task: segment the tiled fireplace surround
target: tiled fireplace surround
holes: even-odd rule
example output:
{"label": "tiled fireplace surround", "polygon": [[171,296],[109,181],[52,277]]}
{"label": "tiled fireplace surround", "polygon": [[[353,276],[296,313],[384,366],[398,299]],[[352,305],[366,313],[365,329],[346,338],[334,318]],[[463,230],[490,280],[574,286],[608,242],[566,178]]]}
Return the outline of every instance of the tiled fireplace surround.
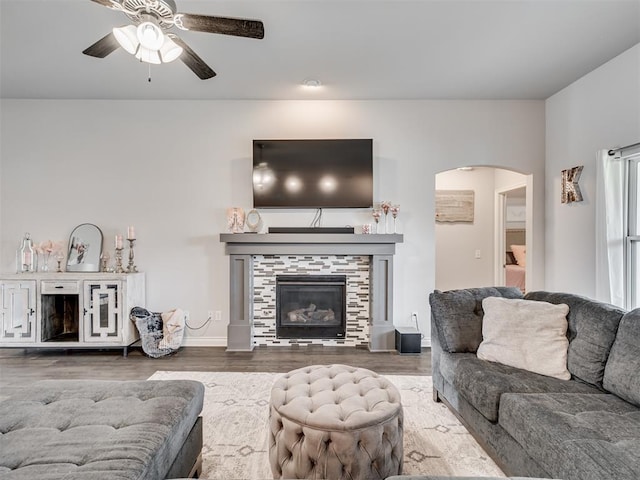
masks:
{"label": "tiled fireplace surround", "polygon": [[[389,351],[395,349],[395,331],[392,318],[393,306],[393,257],[396,243],[402,242],[402,235],[305,234],[220,234],[220,241],[226,243],[226,251],[230,258],[230,319],[227,344],[227,351],[250,351],[256,346],[306,345],[311,344],[367,347],[372,351]],[[275,281],[277,275],[328,275],[347,275],[347,331],[344,339],[277,339],[275,331]]]}
{"label": "tiled fireplace surround", "polygon": [[[254,299],[253,314],[253,327],[254,346],[310,344],[357,346],[368,346],[369,296],[369,256],[337,255],[328,256],[256,255],[253,258]],[[347,276],[346,295],[346,333],[344,339],[276,339],[276,276],[281,275],[339,275]]]}

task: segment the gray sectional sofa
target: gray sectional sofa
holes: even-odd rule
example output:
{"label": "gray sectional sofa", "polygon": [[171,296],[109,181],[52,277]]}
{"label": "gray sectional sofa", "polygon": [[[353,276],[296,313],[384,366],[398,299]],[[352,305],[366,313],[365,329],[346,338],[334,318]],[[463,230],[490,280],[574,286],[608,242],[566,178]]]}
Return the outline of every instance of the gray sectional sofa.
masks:
{"label": "gray sectional sofa", "polygon": [[182,380],[162,381],[136,381],[46,380],[22,387],[4,387],[0,392],[0,477],[4,480],[157,480],[198,475],[200,471],[202,442],[202,422],[199,416],[203,405],[204,387],[200,382]]}
{"label": "gray sectional sofa", "polygon": [[640,309],[627,312],[616,307],[571,294],[543,292],[529,292],[524,299],[569,305],[567,338],[569,342],[567,364],[572,379],[562,380],[478,358],[476,352],[482,340],[483,299],[489,296],[523,298],[518,289],[505,287],[487,287],[431,293],[430,298],[432,317],[432,365],[434,398],[447,404],[507,475],[582,480],[639,480],[640,474]]}

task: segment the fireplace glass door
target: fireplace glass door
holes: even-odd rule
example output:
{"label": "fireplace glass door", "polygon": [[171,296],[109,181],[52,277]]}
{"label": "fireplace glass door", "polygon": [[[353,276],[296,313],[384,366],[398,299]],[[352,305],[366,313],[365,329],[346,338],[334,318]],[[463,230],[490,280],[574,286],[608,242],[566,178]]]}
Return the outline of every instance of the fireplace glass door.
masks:
{"label": "fireplace glass door", "polygon": [[276,279],[276,334],[278,338],[302,339],[309,338],[344,338],[346,329],[346,275],[279,275]]}

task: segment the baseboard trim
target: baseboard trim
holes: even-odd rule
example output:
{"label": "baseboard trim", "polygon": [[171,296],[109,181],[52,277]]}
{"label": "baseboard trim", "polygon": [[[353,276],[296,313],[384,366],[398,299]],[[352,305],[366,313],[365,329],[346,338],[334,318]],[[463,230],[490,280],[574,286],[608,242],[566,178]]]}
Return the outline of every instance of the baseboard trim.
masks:
{"label": "baseboard trim", "polygon": [[[184,337],[182,346],[189,347],[227,347],[227,337]],[[421,347],[426,348],[431,347],[431,338],[425,336],[421,342]],[[391,351],[396,351],[394,350],[388,350]]]}
{"label": "baseboard trim", "polygon": [[227,338],[225,337],[184,337],[182,346],[189,347],[227,347]]}

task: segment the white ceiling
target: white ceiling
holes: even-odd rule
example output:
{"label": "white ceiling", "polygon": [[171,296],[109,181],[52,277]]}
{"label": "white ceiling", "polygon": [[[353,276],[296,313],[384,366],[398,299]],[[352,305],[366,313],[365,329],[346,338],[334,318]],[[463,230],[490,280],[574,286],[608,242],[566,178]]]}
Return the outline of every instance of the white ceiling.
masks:
{"label": "white ceiling", "polygon": [[[640,0],[501,0],[497,1],[421,0],[176,0],[180,12],[259,19],[265,23],[265,39],[259,40],[201,33],[177,32],[219,75],[202,82],[180,61],[151,68],[152,82],[147,81],[148,67],[120,49],[101,60],[80,53],[115,27],[129,23],[124,15],[88,0],[0,0],[0,93],[2,98],[132,99],[545,99],[640,41]],[[324,87],[312,92],[299,87],[304,78],[318,78]]]}

